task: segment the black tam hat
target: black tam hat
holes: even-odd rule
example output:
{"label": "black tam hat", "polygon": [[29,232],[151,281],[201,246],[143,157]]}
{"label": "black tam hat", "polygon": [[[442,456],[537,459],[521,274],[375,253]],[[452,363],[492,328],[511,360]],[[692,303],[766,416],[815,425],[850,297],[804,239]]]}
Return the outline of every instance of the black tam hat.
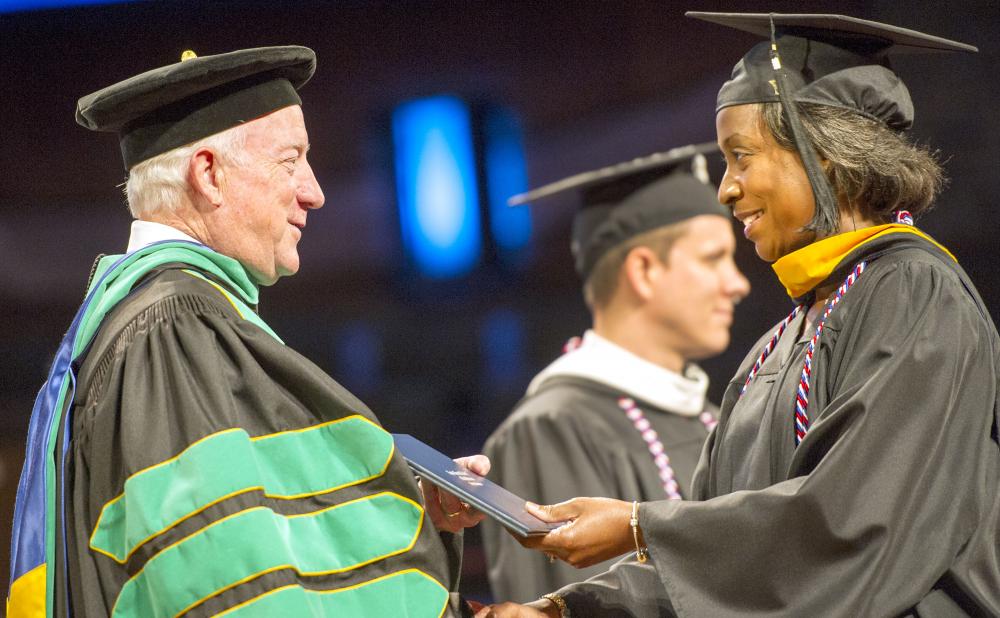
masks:
{"label": "black tam hat", "polygon": [[315,53],[310,49],[299,45],[248,49],[198,58],[193,52],[185,52],[179,62],[140,74],[81,98],[77,104],[76,119],[79,124],[92,130],[118,133],[126,169],[155,156],[268,114],[279,109],[302,103],[296,91],[309,80],[316,67]]}
{"label": "black tam hat", "polygon": [[589,172],[578,174],[511,198],[510,205],[520,205],[573,190],[579,193],[579,209],[573,220],[572,251],[577,272],[585,281],[601,257],[611,249],[640,234],[701,215],[729,216],[728,212],[718,201],[715,188],[709,184],[704,155],[718,150],[715,143],[706,143],[681,147]]}
{"label": "black tam hat", "polygon": [[[914,112],[908,89],[892,68],[889,59],[890,54],[929,52],[978,51],[974,46],[881,23],[839,15],[811,14],[755,14],[687,12],[687,16],[748,32],[770,39],[755,45],[735,66],[729,79],[718,92],[716,112],[730,106],[754,103],[780,102],[807,172],[817,203],[817,217],[823,212],[835,218],[837,209],[832,189],[821,169],[814,148],[802,128],[793,102],[818,104],[848,109],[880,122],[896,131],[906,130],[913,124]],[[815,230],[820,222],[815,218],[809,227]]]}

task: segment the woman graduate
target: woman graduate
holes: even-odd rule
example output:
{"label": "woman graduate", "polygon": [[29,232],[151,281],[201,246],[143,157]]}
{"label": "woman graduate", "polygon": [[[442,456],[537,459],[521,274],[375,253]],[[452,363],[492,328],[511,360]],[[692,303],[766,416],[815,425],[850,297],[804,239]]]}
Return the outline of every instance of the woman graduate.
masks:
{"label": "woman graduate", "polygon": [[528,607],[503,604],[489,610],[496,616],[1000,616],[1000,447],[998,441],[1000,338],[977,292],[950,252],[912,224],[912,219],[931,206],[943,182],[941,169],[926,149],[912,145],[904,132],[912,124],[913,108],[906,88],[887,63],[889,51],[976,51],[969,46],[882,24],[838,16],[688,14],[768,37],[744,56],[718,94],[717,137],[728,167],[718,191],[762,259],[772,263],[796,308],[753,347],[726,390],[718,426],[703,451],[694,482],[694,500],[637,504],[588,497],[534,510],[543,519],[570,523],[525,544],[581,567],[629,551],[636,553],[593,579],[561,589]]}

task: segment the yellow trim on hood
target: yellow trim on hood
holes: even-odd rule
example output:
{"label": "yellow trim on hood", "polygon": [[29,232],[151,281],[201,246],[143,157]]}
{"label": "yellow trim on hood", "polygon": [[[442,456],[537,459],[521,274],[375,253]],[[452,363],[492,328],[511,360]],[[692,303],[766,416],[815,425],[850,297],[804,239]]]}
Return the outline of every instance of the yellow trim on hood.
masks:
{"label": "yellow trim on hood", "polygon": [[791,298],[802,297],[827,278],[849,253],[861,246],[883,236],[896,233],[907,233],[916,235],[930,242],[955,260],[954,255],[944,247],[926,234],[913,226],[895,223],[870,227],[855,231],[842,233],[817,241],[784,256],[773,263],[772,267]]}

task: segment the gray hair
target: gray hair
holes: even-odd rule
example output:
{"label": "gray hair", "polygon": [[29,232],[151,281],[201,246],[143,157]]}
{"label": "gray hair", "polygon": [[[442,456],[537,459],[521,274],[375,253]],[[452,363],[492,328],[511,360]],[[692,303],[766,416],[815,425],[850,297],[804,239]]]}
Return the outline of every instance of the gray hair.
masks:
{"label": "gray hair", "polygon": [[139,163],[131,169],[124,188],[126,198],[132,217],[138,218],[160,212],[172,212],[189,199],[190,182],[188,177],[190,157],[200,148],[210,148],[221,158],[235,164],[242,164],[245,158],[243,149],[246,142],[245,125],[239,125],[230,129],[174,149]]}
{"label": "gray hair", "polygon": [[[944,173],[937,159],[937,154],[924,146],[911,143],[904,134],[898,133],[878,122],[850,110],[824,105],[799,103],[798,110],[807,135],[820,156],[830,162],[826,173],[839,201],[858,209],[861,215],[881,223],[890,222],[894,210],[908,210],[915,217],[931,208],[937,196],[946,184]],[[760,119],[779,145],[788,150],[796,150],[792,134],[783,116],[780,103],[762,103],[760,107]],[[836,230],[819,229],[820,212],[807,227],[821,233],[835,233]],[[827,220],[839,221],[839,213],[827,213]]]}

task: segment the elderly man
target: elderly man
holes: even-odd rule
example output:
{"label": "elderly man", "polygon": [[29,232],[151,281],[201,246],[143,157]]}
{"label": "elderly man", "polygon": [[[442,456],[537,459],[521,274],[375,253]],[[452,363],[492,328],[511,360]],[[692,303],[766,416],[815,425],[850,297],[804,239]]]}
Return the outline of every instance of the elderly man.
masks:
{"label": "elderly man", "polygon": [[[733,261],[735,241],[726,210],[719,203],[704,171],[704,154],[716,151],[715,144],[683,147],[568,178],[528,193],[523,200],[535,200],[572,190],[580,196],[573,227],[573,254],[594,323],[579,345],[549,365],[532,381],[522,402],[489,439],[484,450],[493,463],[492,478],[525,498],[549,505],[581,495],[643,501],[686,497],[702,445],[715,421],[715,407],[706,400],[708,377],[693,361],[719,354],[728,345],[734,305],[749,292],[749,285]],[[578,570],[525,550],[495,522],[486,521],[483,532],[495,598],[529,602],[551,591],[606,571],[608,562]]]}
{"label": "elderly man", "polygon": [[[174,616],[179,614],[440,616],[462,613],[457,586],[462,530],[482,517],[430,486],[422,491],[370,409],[288,346],[254,312],[259,287],[299,270],[297,247],[310,212],[323,206],[324,195],[307,160],[309,142],[297,91],[315,71],[315,54],[304,47],[274,47],[197,58],[187,51],[182,62],[141,74],[80,99],[76,119],[89,129],[118,132],[129,178],[126,192],[135,220],[126,255],[105,257],[96,264],[85,302],[64,341],[33,412],[27,457],[17,499],[8,616]],[[489,468],[483,457],[465,463],[482,474]]]}

